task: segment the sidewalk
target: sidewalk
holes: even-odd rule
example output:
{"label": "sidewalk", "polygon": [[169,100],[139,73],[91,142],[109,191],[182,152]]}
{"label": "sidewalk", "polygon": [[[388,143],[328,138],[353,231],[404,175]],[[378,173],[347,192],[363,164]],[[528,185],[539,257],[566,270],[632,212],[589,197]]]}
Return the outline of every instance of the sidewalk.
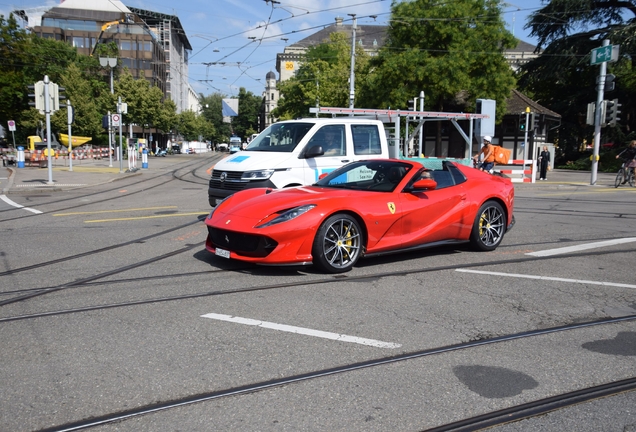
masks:
{"label": "sidewalk", "polygon": [[96,159],[74,160],[70,171],[68,160],[54,160],[52,164],[52,176],[53,184],[49,184],[49,168],[30,167],[18,168],[14,166],[8,167],[0,167],[0,193],[8,195],[24,195],[32,193],[52,192],[92,186],[108,183],[131,177],[169,169],[173,164],[191,159],[213,156],[214,152],[191,155],[172,155],[164,157],[148,156],[148,168],[142,168],[141,160],[136,161],[137,170],[128,170],[128,160],[123,160],[120,168],[120,162],[113,159],[111,167],[109,159]]}
{"label": "sidewalk", "polygon": [[596,183],[591,186],[591,171],[585,171],[565,170],[555,169],[548,172],[546,181],[538,180],[538,178],[534,184],[530,183],[515,183],[515,186],[522,185],[527,185],[527,187],[538,187],[565,185],[599,187],[614,187],[614,181],[617,173],[610,173],[598,172],[596,178]]}

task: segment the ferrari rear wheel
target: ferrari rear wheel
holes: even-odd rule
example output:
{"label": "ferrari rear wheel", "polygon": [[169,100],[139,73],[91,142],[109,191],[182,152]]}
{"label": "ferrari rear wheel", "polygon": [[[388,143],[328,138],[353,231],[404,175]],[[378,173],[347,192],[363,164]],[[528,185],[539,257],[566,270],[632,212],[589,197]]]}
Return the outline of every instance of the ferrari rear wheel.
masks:
{"label": "ferrari rear wheel", "polygon": [[470,239],[471,243],[477,250],[486,251],[490,251],[496,249],[501,242],[505,233],[506,225],[506,216],[502,207],[498,202],[492,201],[488,201],[482,205],[478,212],[475,220],[473,226]]}
{"label": "ferrari rear wheel", "polygon": [[361,255],[363,235],[359,223],[351,216],[344,214],[336,214],[327,219],[320,227],[314,240],[312,252],[314,265],[327,272],[332,273],[340,273],[348,271],[355,265]]}

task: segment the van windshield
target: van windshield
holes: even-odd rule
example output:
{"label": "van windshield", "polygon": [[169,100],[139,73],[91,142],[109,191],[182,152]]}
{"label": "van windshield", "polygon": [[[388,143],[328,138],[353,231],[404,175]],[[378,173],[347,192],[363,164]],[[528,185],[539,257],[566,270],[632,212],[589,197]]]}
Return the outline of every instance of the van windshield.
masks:
{"label": "van windshield", "polygon": [[253,140],[252,140],[245,150],[249,151],[284,152],[292,152],[307,133],[314,125],[314,123],[278,123],[270,126]]}

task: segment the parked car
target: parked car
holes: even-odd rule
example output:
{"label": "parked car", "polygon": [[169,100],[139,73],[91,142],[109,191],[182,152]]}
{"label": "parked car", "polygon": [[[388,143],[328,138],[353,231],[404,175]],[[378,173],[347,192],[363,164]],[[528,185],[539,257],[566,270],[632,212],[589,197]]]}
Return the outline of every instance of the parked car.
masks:
{"label": "parked car", "polygon": [[173,154],[181,154],[181,147],[178,145],[173,145],[171,146]]}
{"label": "parked car", "polygon": [[514,224],[513,212],[514,188],[510,179],[488,174],[473,168],[444,160],[441,169],[428,170],[417,161],[392,159],[378,159],[353,162],[332,172],[312,185],[281,189],[252,188],[239,191],[220,202],[205,220],[208,230],[206,249],[218,257],[268,265],[313,264],[329,274],[349,271],[361,257],[425,248],[446,243],[470,242],[476,250],[489,251],[496,249],[506,233]]}
{"label": "parked car", "polygon": [[228,151],[229,148],[227,143],[218,143],[216,146],[216,150],[221,152]]}

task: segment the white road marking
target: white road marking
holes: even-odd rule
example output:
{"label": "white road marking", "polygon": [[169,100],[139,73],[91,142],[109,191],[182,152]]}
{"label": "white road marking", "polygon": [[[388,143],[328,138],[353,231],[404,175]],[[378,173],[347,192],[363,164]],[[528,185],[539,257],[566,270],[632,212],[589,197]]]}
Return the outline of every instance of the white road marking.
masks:
{"label": "white road marking", "polygon": [[498,276],[519,278],[543,280],[552,281],[573,283],[582,284],[596,285],[618,287],[636,289],[636,285],[619,283],[605,282],[585,280],[570,279],[564,278],[540,276],[519,274],[505,273],[464,269],[456,269],[456,271],[460,272],[480,274],[494,276]]}
{"label": "white road marking", "polygon": [[28,211],[32,212],[36,214],[40,214],[43,212],[38,210],[22,206],[22,205],[16,203],[9,199],[6,195],[2,194],[1,196],[0,194],[0,198],[8,204],[17,208],[21,208]]}
{"label": "white road marking", "polygon": [[563,254],[585,250],[604,247],[609,246],[626,243],[636,242],[636,236],[631,238],[626,238],[610,240],[567,247],[547,250],[528,253],[526,255],[541,257]]}
{"label": "white road marking", "polygon": [[248,325],[257,326],[270,329],[317,337],[346,342],[356,343],[381,348],[387,348],[392,349],[401,347],[400,344],[379,341],[340,334],[309,329],[298,327],[268,322],[251,319],[247,318],[235,317],[228,315],[209,313],[200,317]]}

